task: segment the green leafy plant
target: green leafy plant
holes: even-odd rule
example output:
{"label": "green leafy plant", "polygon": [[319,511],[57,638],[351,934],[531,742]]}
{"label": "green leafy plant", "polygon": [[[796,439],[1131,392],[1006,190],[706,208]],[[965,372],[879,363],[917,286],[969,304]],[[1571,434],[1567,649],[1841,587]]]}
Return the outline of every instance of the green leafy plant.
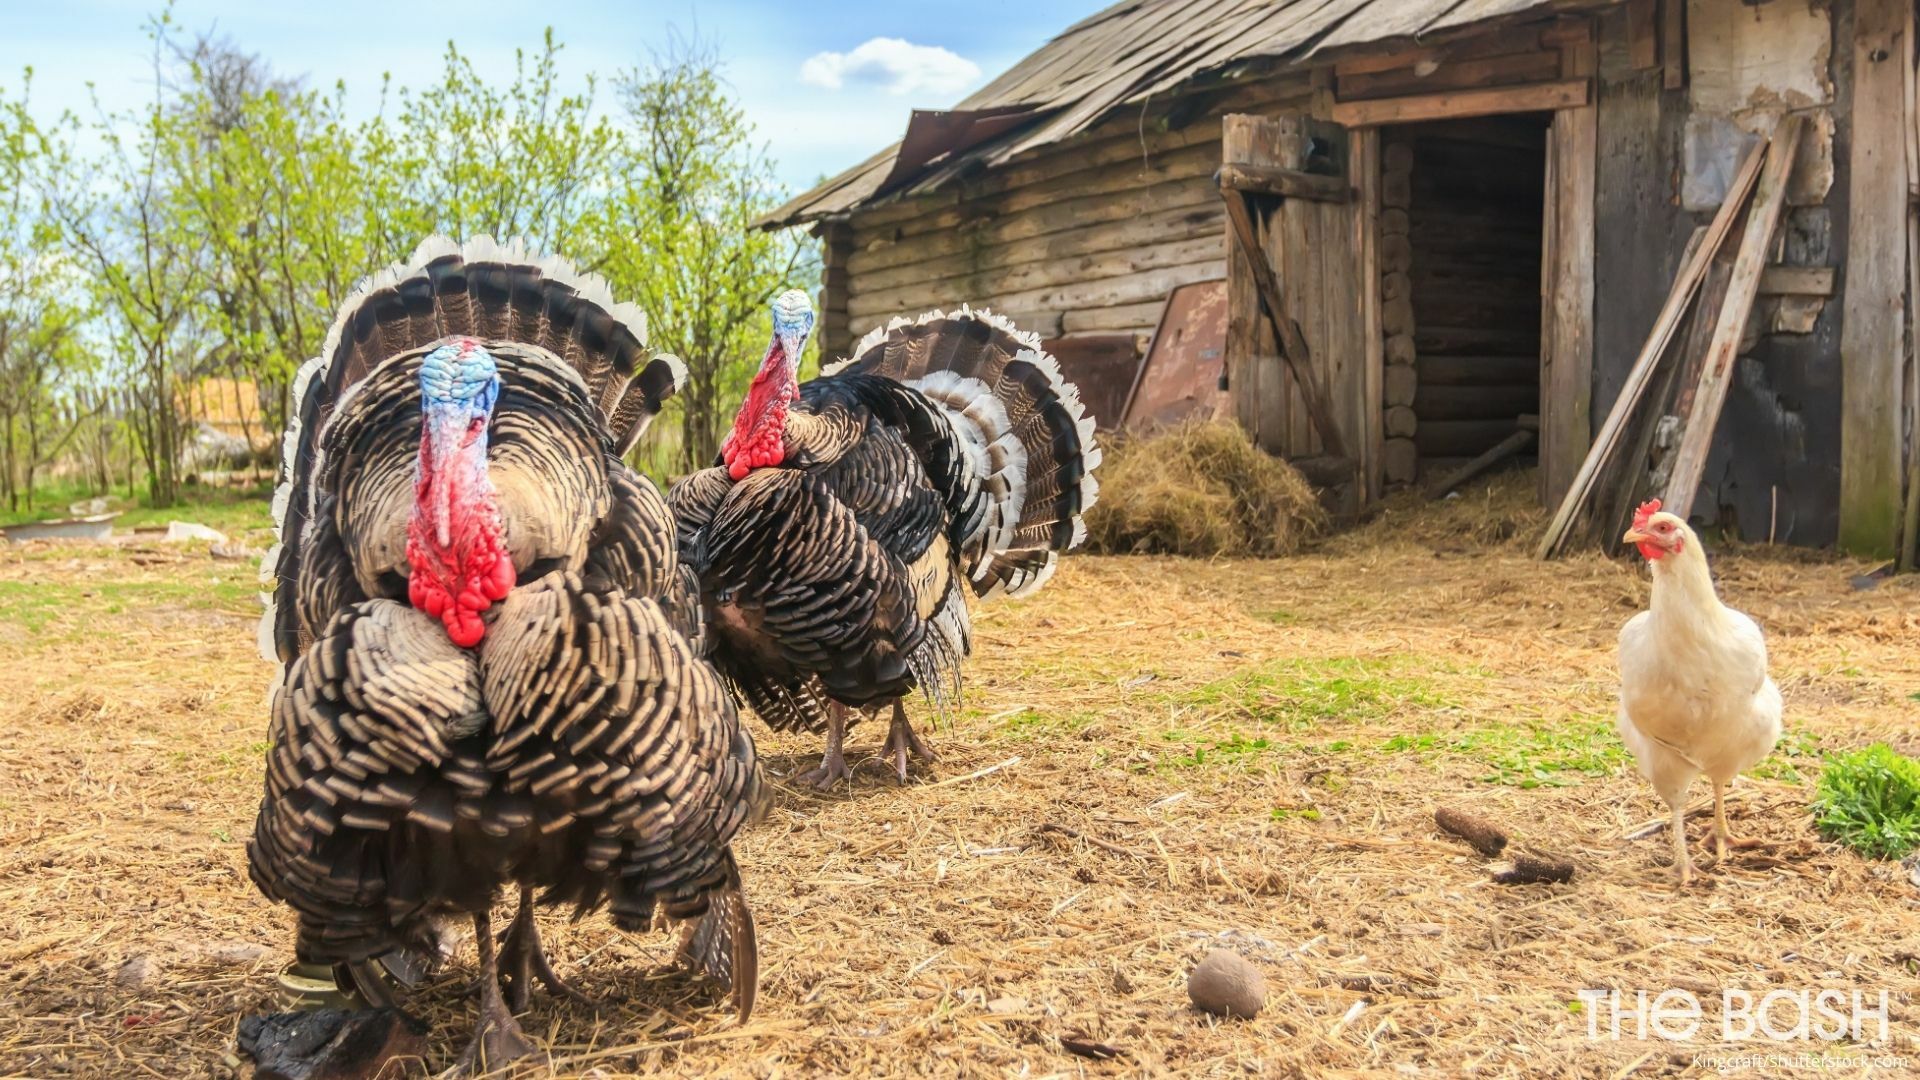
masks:
{"label": "green leafy plant", "polygon": [[1920,846],[1920,761],[1901,755],[1882,742],[1850,753],[1831,755],[1817,785],[1813,807],[1820,832],[1869,857],[1899,859]]}

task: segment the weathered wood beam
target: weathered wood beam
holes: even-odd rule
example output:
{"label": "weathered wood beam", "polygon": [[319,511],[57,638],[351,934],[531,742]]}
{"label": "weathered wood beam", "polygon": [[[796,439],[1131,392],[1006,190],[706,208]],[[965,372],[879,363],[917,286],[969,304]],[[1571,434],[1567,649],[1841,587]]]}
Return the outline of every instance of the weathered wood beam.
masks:
{"label": "weathered wood beam", "polygon": [[1892,555],[1901,513],[1902,432],[1901,415],[1906,244],[1898,224],[1906,219],[1908,183],[1903,125],[1913,122],[1905,101],[1906,25],[1912,0],[1857,0],[1852,48],[1854,82],[1848,195],[1847,268],[1840,352],[1843,361],[1839,543],[1844,549],[1880,558]]}
{"label": "weathered wood beam", "polygon": [[1342,458],[1348,457],[1344,439],[1335,423],[1321,383],[1313,369],[1311,355],[1297,323],[1288,315],[1279,283],[1265,257],[1259,241],[1247,195],[1237,190],[1223,189],[1222,195],[1234,241],[1232,245],[1241,255],[1253,280],[1261,311],[1281,346],[1281,356],[1296,381],[1314,427],[1328,456]]}
{"label": "weathered wood beam", "polygon": [[1665,508],[1683,519],[1688,516],[1703,475],[1712,440],[1732,379],[1732,369],[1785,200],[1787,182],[1804,120],[1803,116],[1789,115],[1781,121],[1768,145],[1767,157],[1757,182],[1728,289],[1727,301],[1720,311],[1695,392],[1692,413],[1682,435],[1665,494]]}
{"label": "weathered wood beam", "polygon": [[1769,266],[1762,271],[1758,291],[1762,295],[1832,296],[1835,285],[1835,269],[1830,267]]}
{"label": "weathered wood beam", "polygon": [[1414,96],[1334,103],[1330,119],[1345,126],[1358,127],[1441,119],[1475,117],[1520,112],[1543,111],[1580,108],[1591,103],[1592,79],[1583,77],[1491,89],[1454,91]]}
{"label": "weathered wood beam", "polygon": [[1247,193],[1337,203],[1349,202],[1351,192],[1345,178],[1315,174],[1295,170],[1244,164],[1224,163],[1215,176],[1219,187]]}
{"label": "weathered wood beam", "polygon": [[1443,477],[1429,489],[1429,498],[1436,500],[1444,498],[1449,492],[1505,460],[1517,455],[1535,441],[1535,433],[1529,430],[1519,429],[1502,441]]}

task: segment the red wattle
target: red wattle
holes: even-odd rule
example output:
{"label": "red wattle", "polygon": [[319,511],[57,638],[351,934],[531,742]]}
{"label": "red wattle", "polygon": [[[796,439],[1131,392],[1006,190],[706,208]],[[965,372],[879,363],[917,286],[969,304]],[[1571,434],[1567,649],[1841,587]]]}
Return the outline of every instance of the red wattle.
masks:
{"label": "red wattle", "polygon": [[[414,607],[442,621],[452,642],[462,647],[473,647],[483,639],[486,627],[479,615],[509,594],[516,582],[516,571],[504,546],[497,504],[490,486],[483,479],[477,488],[455,481],[451,492],[432,492],[433,465],[430,446],[423,436],[420,478],[416,483],[416,505],[408,524],[409,599]],[[447,498],[449,543],[443,547],[437,540],[432,501]],[[484,445],[462,451],[484,453]],[[456,469],[441,474],[449,478],[459,475]]]}
{"label": "red wattle", "polygon": [[1639,541],[1636,546],[1642,556],[1650,562],[1656,561],[1667,554],[1666,550],[1651,541]]}
{"label": "red wattle", "polygon": [[722,456],[732,480],[742,480],[753,468],[778,467],[785,461],[784,432],[788,409],[799,390],[793,374],[787,368],[777,343],[751,384],[732,429],[723,443]]}

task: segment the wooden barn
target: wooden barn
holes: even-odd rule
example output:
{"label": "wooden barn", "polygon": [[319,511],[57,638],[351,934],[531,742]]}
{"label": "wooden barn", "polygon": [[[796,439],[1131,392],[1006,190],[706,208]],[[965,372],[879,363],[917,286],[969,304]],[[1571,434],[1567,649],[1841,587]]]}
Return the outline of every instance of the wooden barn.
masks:
{"label": "wooden barn", "polygon": [[811,223],[824,245],[823,345],[835,353],[888,317],[966,303],[1002,311],[1050,341],[1107,427],[1137,428],[1198,412],[1234,415],[1267,450],[1295,459],[1357,508],[1398,485],[1431,484],[1477,459],[1537,458],[1543,503],[1560,507],[1552,546],[1611,534],[1634,499],[1657,493],[1730,536],[1891,554],[1914,539],[1916,372],[1908,329],[1916,270],[1913,0],[1126,0],[1074,26],[950,111],[914,112],[901,141],[780,208],[766,227]]}

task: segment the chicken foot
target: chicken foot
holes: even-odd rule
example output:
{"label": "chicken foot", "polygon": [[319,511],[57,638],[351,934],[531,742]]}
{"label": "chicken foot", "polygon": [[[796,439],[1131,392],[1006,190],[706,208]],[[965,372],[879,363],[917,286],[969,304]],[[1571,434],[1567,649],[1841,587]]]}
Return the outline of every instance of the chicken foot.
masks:
{"label": "chicken foot", "polygon": [[501,969],[506,981],[506,1002],[515,1014],[525,1011],[529,1003],[532,979],[536,978],[554,995],[591,1008],[593,1001],[558,975],[544,949],[534,918],[533,888],[523,885],[515,918],[501,942]]}
{"label": "chicken foot", "polygon": [[899,698],[893,702],[893,712],[889,734],[881,753],[882,759],[890,759],[894,765],[898,780],[903,783],[907,780],[909,758],[918,758],[929,762],[937,760],[937,755],[917,734],[906,714],[903,703]]}
{"label": "chicken foot", "polygon": [[513,1061],[536,1053],[536,1047],[527,1038],[507,1006],[500,989],[498,957],[489,912],[475,912],[473,916],[480,959],[479,1007],[474,1038],[451,1074],[461,1076],[482,1075]]}
{"label": "chicken foot", "polygon": [[804,773],[797,774],[793,778],[796,783],[808,785],[820,791],[827,791],[840,781],[852,775],[845,761],[843,751],[847,711],[845,707],[830,701],[827,708],[827,748],[819,766]]}
{"label": "chicken foot", "polygon": [[1715,820],[1714,825],[1714,842],[1716,859],[1723,862],[1728,856],[1729,850],[1746,850],[1767,847],[1767,842],[1755,839],[1732,837],[1726,818],[1724,794],[1728,785],[1713,783]]}

